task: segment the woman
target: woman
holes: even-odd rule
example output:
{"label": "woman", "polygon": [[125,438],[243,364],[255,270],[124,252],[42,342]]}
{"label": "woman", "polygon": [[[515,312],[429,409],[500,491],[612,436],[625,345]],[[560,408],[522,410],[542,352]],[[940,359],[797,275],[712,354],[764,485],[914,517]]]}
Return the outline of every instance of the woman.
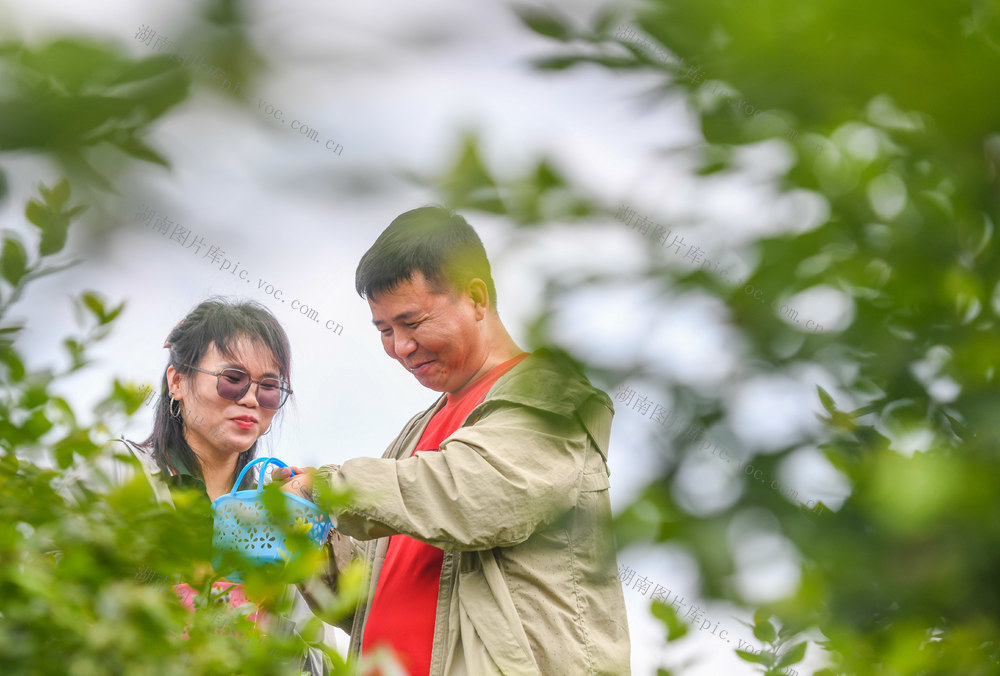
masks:
{"label": "woman", "polygon": [[[270,431],[273,420],[292,392],[290,386],[290,346],[283,328],[266,307],[254,302],[232,302],[217,297],[202,302],[173,328],[164,345],[170,352],[156,406],[153,431],[141,445],[121,439],[138,460],[159,500],[172,505],[171,490],[181,488],[203,490],[210,501],[230,491],[241,470],[255,457],[259,438]],[[322,652],[312,648],[304,657],[299,669],[314,674],[327,674],[328,664]],[[312,615],[294,586],[289,589],[295,597],[294,624],[308,620]],[[216,586],[227,591],[234,607],[247,600],[240,585],[219,581]],[[174,587],[187,606],[193,609],[192,590],[186,583]],[[118,465],[116,481],[126,481],[129,477],[124,465]],[[243,484],[250,483],[249,473]]]}

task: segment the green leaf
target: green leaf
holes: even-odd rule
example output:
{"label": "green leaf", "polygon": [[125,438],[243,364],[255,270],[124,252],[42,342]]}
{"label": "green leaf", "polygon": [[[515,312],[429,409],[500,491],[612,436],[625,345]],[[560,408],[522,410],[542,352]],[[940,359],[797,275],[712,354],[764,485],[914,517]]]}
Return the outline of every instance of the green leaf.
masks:
{"label": "green leaf", "polygon": [[88,179],[101,189],[113,194],[119,194],[111,182],[100,172],[78,154],[69,154],[62,157],[66,166],[78,172],[83,177]]}
{"label": "green leaf", "polygon": [[88,429],[79,429],[72,432],[54,445],[53,450],[56,456],[57,461],[62,469],[68,468],[73,462],[74,455],[77,454],[83,457],[90,457],[101,448],[91,441]]}
{"label": "green leaf", "polygon": [[57,212],[62,210],[63,207],[69,199],[71,191],[69,182],[64,177],[51,191],[40,185],[39,190],[52,210]]}
{"label": "green leaf", "polygon": [[32,223],[44,231],[48,225],[50,220],[50,215],[46,207],[36,200],[30,200],[26,206],[25,211],[26,218]]}
{"label": "green leaf", "polygon": [[780,642],[786,642],[789,638],[801,633],[807,628],[807,625],[801,621],[789,620],[782,627],[778,632],[778,637]]}
{"label": "green leaf", "polygon": [[73,217],[86,207],[78,206],[65,213],[59,211],[69,195],[68,183],[64,180],[54,189],[50,191],[43,186],[39,188],[48,203],[44,205],[34,200],[29,201],[25,209],[26,218],[32,223],[41,229],[42,235],[39,247],[39,252],[41,256],[51,255],[61,250],[65,245],[69,223]]}
{"label": "green leaf", "polygon": [[776,630],[772,624],[768,622],[761,624],[755,625],[753,631],[755,637],[764,642],[770,643],[777,638]]}
{"label": "green leaf", "polygon": [[103,325],[106,315],[103,301],[93,292],[88,291],[81,294],[81,299],[85,307],[91,311]]}
{"label": "green leaf", "polygon": [[621,9],[618,6],[608,5],[597,11],[592,23],[594,32],[600,35],[610,32],[615,25],[621,23],[622,19]]}
{"label": "green leaf", "polygon": [[833,398],[825,389],[818,385],[817,384],[817,389],[820,400],[823,406],[829,413],[834,414],[838,411]]}
{"label": "green leaf", "polygon": [[162,75],[182,69],[179,64],[164,56],[153,56],[125,65],[116,77],[111,81],[110,85],[130,84],[150,80],[154,80]]}
{"label": "green leaf", "polygon": [[20,407],[24,409],[29,410],[39,407],[45,404],[49,397],[47,387],[50,379],[34,374],[34,378],[30,384],[21,394]]}
{"label": "green leaf", "polygon": [[137,158],[153,163],[159,164],[165,167],[170,167],[169,163],[164,157],[137,138],[133,137],[129,137],[121,141],[116,142],[115,145],[125,152]]}
{"label": "green leaf", "polygon": [[807,646],[807,642],[802,642],[797,644],[784,653],[779,659],[776,666],[780,668],[794,664],[802,660],[805,654]]}
{"label": "green leaf", "polygon": [[73,362],[74,366],[78,365],[82,365],[84,352],[85,348],[80,342],[72,338],[67,338],[63,340],[63,344],[66,348]]}
{"label": "green leaf", "polygon": [[729,169],[730,163],[726,160],[718,160],[713,162],[705,163],[699,167],[696,172],[700,176],[706,176]]}
{"label": "green leaf", "polygon": [[737,649],[735,652],[740,658],[748,662],[767,665],[769,656],[764,653],[754,653]]}
{"label": "green leaf", "polygon": [[754,614],[754,623],[753,632],[755,637],[764,642],[769,643],[774,641],[777,637],[777,632],[775,628],[769,621],[770,614],[762,609],[758,609]]}
{"label": "green leaf", "polygon": [[547,160],[542,160],[537,166],[533,180],[534,187],[541,192],[555,188],[562,188],[566,186],[566,183],[559,171]]}
{"label": "green leaf", "polygon": [[542,70],[564,70],[576,65],[589,64],[595,64],[614,70],[625,69],[630,70],[635,68],[636,62],[634,58],[626,58],[610,56],[570,55],[560,55],[549,57],[541,57],[532,61],[533,66]]}
{"label": "green leaf", "polygon": [[536,69],[554,71],[565,70],[569,68],[586,62],[586,59],[576,56],[555,56],[553,57],[544,57],[533,60],[532,64]]}
{"label": "green leaf", "polygon": [[53,217],[49,222],[48,226],[44,228],[39,245],[39,255],[46,256],[54,254],[62,250],[65,245],[67,237],[69,222],[69,218],[61,213]]}
{"label": "green leaf", "polygon": [[53,427],[53,425],[46,416],[43,410],[40,409],[33,412],[25,422],[22,428],[29,439],[36,440],[41,437]]}
{"label": "green leaf", "polygon": [[125,301],[122,301],[121,303],[112,309],[106,314],[104,323],[109,323],[113,321],[121,314],[124,309],[125,305]]}
{"label": "green leaf", "polygon": [[0,274],[11,284],[16,286],[27,272],[27,256],[24,247],[18,240],[9,235],[5,236],[2,251],[2,257],[0,257]]}
{"label": "green leaf", "polygon": [[57,463],[60,468],[64,470],[70,467],[73,463],[73,449],[71,445],[65,444],[55,446],[54,451]]}
{"label": "green leaf", "polygon": [[441,188],[446,196],[446,204],[454,208],[477,208],[498,213],[503,213],[503,205],[498,196],[495,180],[483,162],[475,138],[467,136],[463,141],[458,157],[453,166],[439,179]]}
{"label": "green leaf", "polygon": [[71,188],[67,179],[63,178],[53,191],[53,196],[51,202],[52,206],[56,209],[61,210],[68,200],[71,193]]}
{"label": "green leaf", "polygon": [[64,398],[58,397],[52,397],[49,402],[50,406],[54,412],[53,414],[59,423],[66,426],[76,426],[76,416],[71,406]]}
{"label": "green leaf", "polygon": [[686,635],[689,629],[689,625],[681,620],[673,607],[658,600],[653,602],[651,610],[652,614],[666,626],[667,630],[667,641],[670,642],[681,638]]}
{"label": "green leaf", "polygon": [[8,349],[17,336],[24,328],[24,322],[20,323],[14,323],[3,326],[0,326],[0,350],[4,349]]}
{"label": "green leaf", "polygon": [[23,380],[26,372],[25,367],[18,353],[8,347],[0,348],[0,360],[6,367],[6,377],[4,380],[8,383],[15,383]]}
{"label": "green leaf", "polygon": [[567,20],[554,14],[543,11],[537,8],[524,7],[515,10],[521,20],[528,28],[541,35],[563,41],[567,41],[573,38],[575,33],[569,25]]}

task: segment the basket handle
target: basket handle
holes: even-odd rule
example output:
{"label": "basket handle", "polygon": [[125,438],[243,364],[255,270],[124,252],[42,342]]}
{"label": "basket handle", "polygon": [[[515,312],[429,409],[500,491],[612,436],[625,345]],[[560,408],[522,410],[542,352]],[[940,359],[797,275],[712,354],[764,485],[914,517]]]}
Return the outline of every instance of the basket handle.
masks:
{"label": "basket handle", "polygon": [[[287,464],[279,459],[274,457],[262,457],[253,460],[245,466],[238,476],[230,493],[235,493],[242,482],[246,474],[252,466],[263,462],[264,466],[261,468],[260,475],[263,476],[268,464],[273,462],[280,467],[287,468]],[[262,489],[261,481],[258,481],[257,491],[260,492]],[[294,477],[295,473],[293,469],[290,474]]]}

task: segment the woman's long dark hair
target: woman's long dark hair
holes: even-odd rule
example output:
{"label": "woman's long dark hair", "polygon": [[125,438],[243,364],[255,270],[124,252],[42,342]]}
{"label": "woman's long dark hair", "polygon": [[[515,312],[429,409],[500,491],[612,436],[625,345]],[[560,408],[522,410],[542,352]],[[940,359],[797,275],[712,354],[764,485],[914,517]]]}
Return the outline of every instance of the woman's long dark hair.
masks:
{"label": "woman's long dark hair", "polygon": [[[266,307],[253,301],[236,301],[214,296],[201,303],[172,329],[164,346],[169,348],[168,365],[189,378],[194,372],[190,365],[198,365],[211,345],[215,345],[219,353],[229,359],[237,359],[233,346],[240,338],[248,337],[251,341],[269,349],[278,367],[281,378],[290,384],[290,347],[286,333],[278,321]],[[169,476],[171,461],[183,464],[194,476],[204,479],[200,461],[185,439],[183,413],[177,418],[171,415],[167,371],[165,367],[152,433],[142,444],[151,452],[163,476]],[[256,456],[257,442],[239,454],[232,479],[233,483],[242,469]],[[244,488],[253,480],[249,476],[244,479]]]}

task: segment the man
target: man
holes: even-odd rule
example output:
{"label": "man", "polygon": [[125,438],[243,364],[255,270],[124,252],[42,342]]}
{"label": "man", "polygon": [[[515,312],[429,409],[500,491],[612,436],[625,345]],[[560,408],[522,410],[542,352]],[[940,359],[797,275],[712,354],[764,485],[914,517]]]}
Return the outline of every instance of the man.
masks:
{"label": "man", "polygon": [[537,675],[628,674],[630,655],[626,615],[613,544],[606,459],[613,408],[607,395],[596,388],[566,359],[544,349],[528,355],[514,343],[497,314],[496,294],[486,253],[476,233],[461,216],[440,207],[423,207],[399,215],[361,258],[356,275],[356,290],[367,299],[385,350],[426,387],[445,395],[411,420],[381,458],[355,458],[286,480],[284,489],[317,499],[322,485],[352,491],[351,503],[333,513],[338,531],[353,538],[370,571],[367,596],[354,616],[351,649],[356,656],[389,647],[412,675]]}

